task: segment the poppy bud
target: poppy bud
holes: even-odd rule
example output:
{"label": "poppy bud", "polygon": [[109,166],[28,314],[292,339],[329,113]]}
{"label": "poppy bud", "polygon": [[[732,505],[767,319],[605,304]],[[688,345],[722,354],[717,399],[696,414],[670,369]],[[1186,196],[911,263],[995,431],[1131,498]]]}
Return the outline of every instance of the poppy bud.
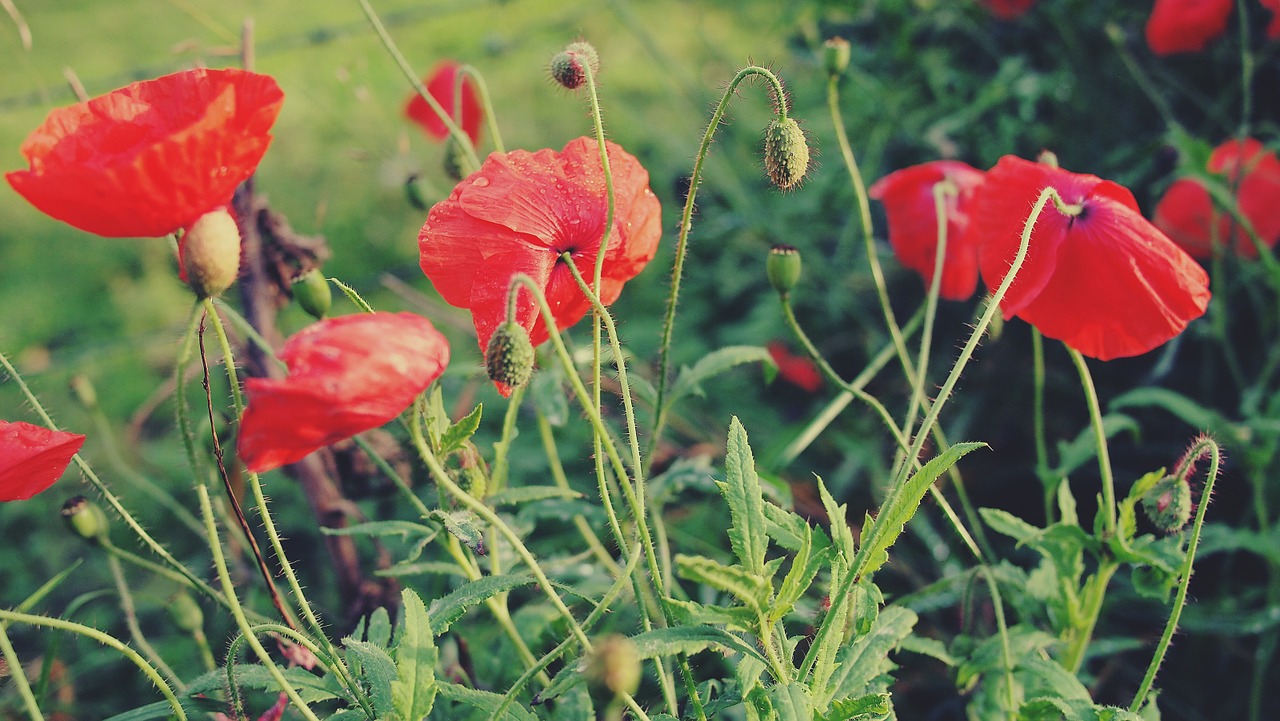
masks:
{"label": "poppy bud", "polygon": [[1150,520],[1159,528],[1167,533],[1173,533],[1181,529],[1188,523],[1193,506],[1189,484],[1183,477],[1167,476],[1156,482],[1142,498],[1143,508]]}
{"label": "poppy bud", "polygon": [[305,311],[318,320],[323,319],[331,306],[332,294],[330,285],[318,268],[312,268],[293,279],[290,289],[294,298]]}
{"label": "poppy bud", "polygon": [[204,616],[201,607],[190,594],[184,591],[180,591],[170,597],[167,607],[170,617],[178,628],[189,633],[194,633],[203,629]]}
{"label": "poppy bud", "polygon": [[599,62],[598,55],[594,47],[584,41],[579,41],[570,44],[562,51],[553,57],[550,66],[550,74],[557,83],[570,90],[575,90],[581,87],[586,81],[586,68],[590,69],[593,77],[599,72]]}
{"label": "poppy bud", "polygon": [[[427,211],[431,206],[426,197],[417,174],[411,174],[404,180],[404,187],[406,198],[411,206],[416,210],[423,211]],[[445,164],[446,173],[449,173],[447,158]]]}
{"label": "poppy bud", "polygon": [[87,376],[80,374],[74,374],[70,380],[70,387],[74,396],[77,400],[84,408],[92,410],[97,406],[97,400],[96,391],[92,383]]}
{"label": "poppy bud", "polygon": [[531,378],[534,361],[534,351],[527,331],[519,324],[507,320],[495,330],[488,343],[485,355],[486,366],[491,380],[513,387],[523,386]]}
{"label": "poppy bud", "polygon": [[797,248],[789,245],[781,244],[772,247],[766,262],[766,275],[773,288],[780,294],[786,295],[799,281],[802,269],[802,263],[801,256]]}
{"label": "poppy bud", "polygon": [[788,190],[799,184],[808,169],[810,153],[804,134],[798,124],[793,118],[788,117],[781,119],[776,118],[766,127],[764,139],[764,165],[769,178],[779,189]]}
{"label": "poppy bud", "polygon": [[598,699],[613,699],[626,695],[634,694],[638,688],[642,674],[641,660],[634,643],[628,638],[619,634],[612,634],[598,640],[583,660],[582,675],[592,696]]}
{"label": "poppy bud", "polygon": [[60,513],[67,525],[76,535],[96,545],[106,538],[109,528],[109,524],[105,514],[99,506],[82,496],[77,496],[68,500],[62,507]]}
{"label": "poppy bud", "polygon": [[851,57],[851,44],[842,37],[834,37],[825,41],[823,47],[823,59],[824,67],[829,75],[834,76],[842,75],[849,65]]}
{"label": "poppy bud", "polygon": [[[444,146],[444,154],[442,160],[442,167],[447,177],[456,182],[460,181],[467,175],[464,171],[465,163],[465,152],[461,144],[454,136],[450,135],[446,138]],[[427,210],[430,206],[424,202],[421,210]]]}
{"label": "poppy bud", "polygon": [[241,245],[241,237],[235,220],[224,207],[203,215],[184,231],[179,244],[179,258],[183,278],[200,298],[217,296],[234,282],[239,272]]}

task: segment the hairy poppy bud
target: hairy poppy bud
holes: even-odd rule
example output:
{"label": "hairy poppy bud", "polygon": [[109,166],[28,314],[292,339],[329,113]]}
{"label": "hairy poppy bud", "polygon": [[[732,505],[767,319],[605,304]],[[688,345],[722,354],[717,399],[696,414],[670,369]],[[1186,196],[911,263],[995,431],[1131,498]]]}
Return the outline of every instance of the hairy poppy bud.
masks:
{"label": "hairy poppy bud", "polygon": [[777,292],[785,295],[797,284],[801,276],[802,266],[801,256],[797,248],[789,245],[781,244],[772,247],[766,262],[766,274],[770,283]]}
{"label": "hairy poppy bud", "polygon": [[109,525],[106,515],[99,506],[82,496],[77,496],[68,500],[62,507],[60,513],[70,529],[78,536],[94,544],[98,544],[107,536]]}
{"label": "hairy poppy bud", "polygon": [[[456,182],[460,181],[467,175],[464,171],[465,163],[465,152],[461,143],[451,135],[445,139],[442,167],[447,177]],[[424,202],[423,210],[429,209],[429,205]]]}
{"label": "hairy poppy bud", "polygon": [[1189,484],[1185,479],[1174,476],[1166,476],[1157,482],[1142,498],[1144,511],[1155,526],[1168,533],[1173,533],[1183,528],[1189,521],[1193,506]]}
{"label": "hairy poppy bud", "polygon": [[486,366],[491,380],[513,387],[523,386],[531,378],[534,361],[534,351],[527,331],[519,324],[507,320],[495,330],[488,343],[485,355]]}
{"label": "hairy poppy bud", "polygon": [[553,57],[550,66],[550,74],[557,83],[570,90],[575,90],[581,87],[586,81],[586,72],[585,68],[589,68],[593,77],[599,72],[599,61],[597,52],[590,44],[583,41],[579,41],[570,44],[562,51]]}
{"label": "hairy poppy bud", "polygon": [[329,283],[319,269],[313,268],[301,274],[293,280],[290,288],[294,298],[305,311],[318,320],[325,317],[331,305],[332,297],[332,291]]}
{"label": "hairy poppy bud", "polygon": [[203,629],[204,615],[200,606],[190,594],[184,591],[179,591],[169,598],[167,609],[173,622],[178,628],[189,633],[194,633]]}
{"label": "hairy poppy bud", "polygon": [[635,693],[639,686],[642,674],[641,660],[634,643],[627,637],[617,634],[611,634],[596,641],[592,649],[583,660],[582,675],[592,696],[598,699],[612,699]]}
{"label": "hairy poppy bud", "polygon": [[179,243],[179,258],[183,278],[200,298],[217,296],[234,282],[239,272],[241,245],[241,237],[235,220],[224,207],[203,215],[185,230]]}
{"label": "hairy poppy bud", "polygon": [[764,164],[768,177],[780,189],[787,190],[797,186],[807,172],[810,156],[810,152],[803,132],[795,120],[789,117],[783,119],[773,119],[766,128],[764,138]]}
{"label": "hairy poppy bud", "polygon": [[829,75],[836,76],[842,75],[849,65],[851,57],[851,46],[848,40],[840,37],[834,37],[825,41],[823,48],[823,59],[824,67]]}

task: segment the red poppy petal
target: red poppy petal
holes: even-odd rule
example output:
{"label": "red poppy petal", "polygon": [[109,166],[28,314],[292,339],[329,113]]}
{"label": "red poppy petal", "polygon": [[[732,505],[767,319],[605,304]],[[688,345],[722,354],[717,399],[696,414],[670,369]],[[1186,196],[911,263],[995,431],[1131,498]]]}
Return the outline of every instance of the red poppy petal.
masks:
{"label": "red poppy petal", "polygon": [[1209,258],[1212,252],[1211,225],[1214,213],[1209,193],[1200,182],[1190,179],[1180,179],[1171,184],[1155,207],[1153,214],[1153,223],[1173,241],[1194,257]]}
{"label": "red poppy petal", "polygon": [[1156,0],[1151,14],[1145,27],[1145,34],[1148,45],[1155,54],[1162,55],[1203,50],[1209,42],[1223,34],[1234,4],[1234,0]]}
{"label": "red poppy petal", "polygon": [[1137,355],[1154,349],[1182,331],[1189,321],[1203,314],[1210,297],[1205,270],[1132,209],[1109,198],[1095,197],[1087,201],[1086,210],[1070,228],[1068,241],[1062,243],[1053,275],[1038,296],[1018,313],[1047,337],[1059,339],[1085,355],[1103,360]]}
{"label": "red poppy petal", "polygon": [[289,366],[289,375],[282,379],[249,379],[244,384],[249,403],[241,420],[238,455],[251,472],[261,472],[295,462],[318,449],[384,424],[397,416],[442,373],[448,362],[449,350],[446,340],[426,319],[407,313],[374,313],[330,319],[315,324],[288,339],[279,357]]}
{"label": "red poppy petal", "polygon": [[52,430],[22,422],[0,421],[0,501],[26,500],[48,488],[61,477],[73,457],[81,448],[85,440],[84,435]]}
{"label": "red poppy petal", "polygon": [[[473,145],[478,144],[483,122],[483,110],[473,83],[470,79],[464,79],[461,89],[461,113],[455,109],[455,85],[460,66],[456,61],[447,60],[439,63],[424,81],[428,92],[457,123],[470,139]],[[449,135],[448,130],[444,123],[421,96],[415,93],[407,101],[404,111],[406,116],[421,127],[430,136],[441,141]]]}
{"label": "red poppy petal", "polygon": [[214,208],[228,203],[236,187],[254,172],[271,139],[269,132],[283,102],[283,95],[272,77],[242,71],[197,69],[134,84],[80,104],[54,110],[21,146],[30,168],[5,175],[12,187],[42,212],[88,232],[110,237],[158,237],[174,232]]}
{"label": "red poppy petal", "polygon": [[983,6],[994,16],[1003,20],[1014,20],[1026,14],[1034,4],[1034,0],[981,0]]}

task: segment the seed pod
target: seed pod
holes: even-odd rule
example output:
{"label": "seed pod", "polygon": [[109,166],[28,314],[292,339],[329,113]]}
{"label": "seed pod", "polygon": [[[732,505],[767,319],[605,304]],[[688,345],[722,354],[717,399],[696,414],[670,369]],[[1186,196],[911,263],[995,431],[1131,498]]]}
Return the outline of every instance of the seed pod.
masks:
{"label": "seed pod", "polygon": [[485,354],[486,365],[489,377],[494,381],[513,387],[522,386],[529,381],[532,374],[534,361],[534,351],[527,331],[519,324],[509,321],[500,325],[491,336]]}
{"label": "seed pod", "polygon": [[802,266],[801,256],[797,248],[789,245],[781,244],[772,247],[766,262],[766,274],[771,285],[779,293],[785,295],[796,286],[801,276]]}
{"label": "seed pod", "polygon": [[806,173],[809,165],[810,153],[804,134],[798,124],[792,117],[781,119],[775,118],[766,128],[764,138],[764,164],[768,177],[779,189],[788,190],[798,185]]}
{"label": "seed pod", "polygon": [[99,506],[82,496],[77,496],[68,500],[62,507],[60,512],[69,529],[77,535],[93,544],[97,544],[107,537],[109,529],[109,523],[105,514]]}
{"label": "seed pod", "polygon": [[331,305],[332,299],[332,288],[318,268],[312,268],[293,279],[290,289],[294,298],[305,311],[318,320],[325,317]]}
{"label": "seed pod", "polygon": [[834,37],[825,41],[823,48],[823,59],[824,67],[830,76],[839,76],[843,74],[849,65],[851,57],[851,46],[848,40],[840,37]]}

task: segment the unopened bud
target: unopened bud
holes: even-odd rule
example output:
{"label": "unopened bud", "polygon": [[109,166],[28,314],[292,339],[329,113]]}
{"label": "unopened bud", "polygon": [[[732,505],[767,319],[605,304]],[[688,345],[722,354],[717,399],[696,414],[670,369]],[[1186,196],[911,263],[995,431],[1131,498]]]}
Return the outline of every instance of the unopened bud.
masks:
{"label": "unopened bud", "polygon": [[240,262],[241,238],[236,222],[225,207],[204,214],[185,230],[179,242],[179,259],[182,277],[200,298],[215,297],[231,285],[238,275]]}
{"label": "unopened bud", "polygon": [[823,59],[824,67],[829,75],[834,76],[842,75],[849,65],[851,57],[851,44],[842,37],[834,37],[825,41],[823,48]]}
{"label": "unopened bud", "polygon": [[772,247],[769,253],[766,263],[766,275],[773,288],[780,294],[786,294],[795,287],[801,277],[802,265],[801,256],[797,248],[789,245],[780,244]]}
{"label": "unopened bud", "polygon": [[764,138],[764,163],[767,175],[778,188],[785,190],[791,189],[800,183],[808,169],[810,153],[804,134],[798,124],[793,118],[788,117],[784,119],[775,118],[766,128]]}
{"label": "unopened bud", "polygon": [[594,47],[584,41],[579,41],[570,44],[562,51],[553,57],[550,66],[550,74],[557,83],[568,89],[575,90],[581,87],[586,81],[586,69],[589,68],[593,77],[599,72],[599,62],[598,55]]}
{"label": "unopened bud", "polygon": [[62,507],[60,512],[62,517],[68,526],[76,535],[94,544],[100,543],[108,535],[109,525],[106,515],[99,506],[82,496],[77,496],[68,500]]}
{"label": "unopened bud", "polygon": [[1037,162],[1056,169],[1060,167],[1057,156],[1052,150],[1044,149],[1037,155]]}
{"label": "unopened bud", "polygon": [[312,268],[293,279],[290,289],[294,298],[305,311],[313,317],[319,320],[325,317],[331,305],[332,297],[332,290],[328,281],[318,268]]}
{"label": "unopened bud", "polygon": [[[427,200],[426,195],[422,187],[420,179],[417,174],[411,174],[405,178],[404,185],[405,196],[409,203],[415,210],[426,211],[430,209],[431,205]],[[450,137],[446,139],[446,154],[448,145],[452,138]],[[445,169],[448,174],[448,164],[446,158]],[[460,172],[460,168],[456,172]]]}
{"label": "unopened bud", "polygon": [[611,699],[634,694],[639,686],[642,674],[641,659],[634,643],[627,637],[617,634],[612,634],[597,640],[583,661],[582,674],[590,693],[598,699]]}
{"label": "unopened bud", "polygon": [[495,330],[488,343],[485,355],[485,361],[489,377],[495,381],[513,387],[523,386],[532,376],[534,361],[534,351],[527,331],[520,325],[511,321],[506,321]]}
{"label": "unopened bud", "polygon": [[70,380],[70,387],[74,396],[77,400],[84,408],[92,410],[97,407],[97,400],[96,391],[92,383],[87,376],[80,374],[74,374]]}
{"label": "unopened bud", "polygon": [[1157,482],[1142,498],[1143,508],[1152,523],[1166,533],[1173,533],[1183,528],[1189,521],[1193,505],[1189,483],[1185,479],[1174,476],[1166,476]]}
{"label": "unopened bud", "polygon": [[175,625],[181,630],[191,633],[203,630],[204,615],[202,609],[193,597],[185,591],[179,591],[169,598],[167,609]]}
{"label": "unopened bud", "polygon": [[[452,134],[445,139],[442,162],[442,167],[447,177],[457,183],[465,177],[464,169],[466,162],[466,154],[462,145]],[[424,203],[422,210],[427,210],[428,206]]]}

